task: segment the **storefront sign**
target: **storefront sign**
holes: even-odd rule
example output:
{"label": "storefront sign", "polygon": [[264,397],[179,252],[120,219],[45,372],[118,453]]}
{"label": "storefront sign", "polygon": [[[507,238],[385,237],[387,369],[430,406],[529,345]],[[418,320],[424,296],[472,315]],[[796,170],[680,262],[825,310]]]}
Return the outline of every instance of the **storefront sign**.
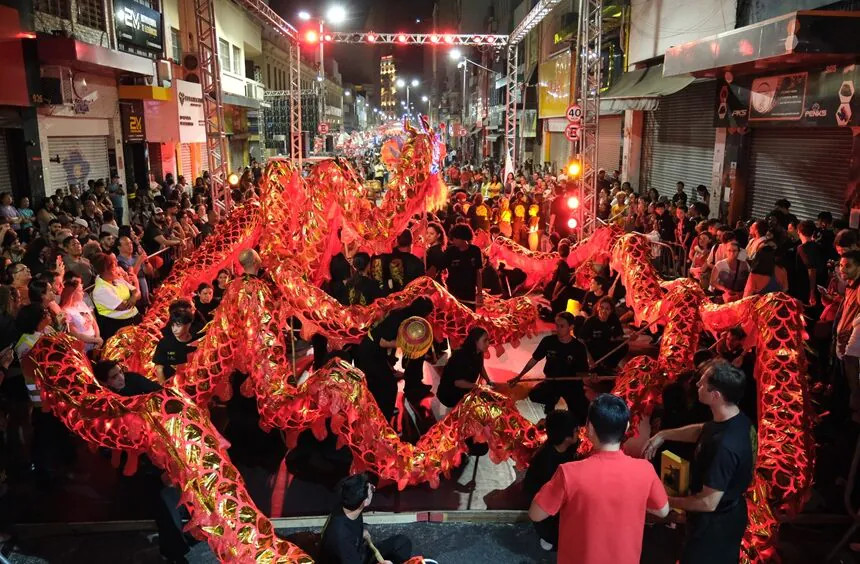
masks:
{"label": "storefront sign", "polygon": [[806,72],[753,79],[750,95],[750,120],[799,120],[803,112],[807,81],[807,74]]}
{"label": "storefront sign", "polygon": [[206,125],[203,101],[202,85],[180,80],[176,80],[176,92],[178,108],[179,134],[180,143],[199,143],[206,142]]}
{"label": "storefront sign", "polygon": [[854,65],[843,67],[832,65],[821,71],[757,77],[746,76],[734,77],[731,83],[722,78],[717,84],[717,98],[715,103],[714,126],[719,127],[745,127],[749,125],[760,125],[815,127],[841,127],[858,125],[855,97],[855,85],[860,78]]}
{"label": "storefront sign", "polygon": [[568,50],[541,64],[538,69],[538,109],[540,118],[564,117],[570,101],[571,61],[570,51]]}
{"label": "storefront sign", "polygon": [[146,136],[144,122],[144,112],[142,100],[133,100],[131,101],[124,101],[120,103],[120,108],[123,136],[124,141],[128,143],[145,142]]}
{"label": "storefront sign", "polygon": [[115,21],[117,38],[120,42],[136,46],[144,49],[160,51],[163,47],[161,14],[132,0],[114,0]]}

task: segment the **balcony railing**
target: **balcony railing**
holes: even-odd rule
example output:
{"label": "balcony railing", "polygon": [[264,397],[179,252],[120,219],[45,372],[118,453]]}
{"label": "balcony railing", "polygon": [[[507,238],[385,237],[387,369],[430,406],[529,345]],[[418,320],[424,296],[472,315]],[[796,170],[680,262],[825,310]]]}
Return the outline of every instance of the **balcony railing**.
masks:
{"label": "balcony railing", "polygon": [[265,87],[263,83],[255,81],[251,79],[245,78],[245,96],[253,99],[263,101],[265,92]]}

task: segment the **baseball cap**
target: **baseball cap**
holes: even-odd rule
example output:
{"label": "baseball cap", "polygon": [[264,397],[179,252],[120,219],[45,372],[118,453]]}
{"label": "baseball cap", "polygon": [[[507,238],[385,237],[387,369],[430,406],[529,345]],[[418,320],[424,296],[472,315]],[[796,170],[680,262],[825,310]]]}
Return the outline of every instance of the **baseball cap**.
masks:
{"label": "baseball cap", "polygon": [[154,214],[162,214],[164,213],[163,209],[159,207],[155,207],[154,210]]}
{"label": "baseball cap", "polygon": [[106,224],[102,225],[100,235],[108,234],[114,237],[119,237],[119,228],[116,226]]}
{"label": "baseball cap", "polygon": [[73,223],[76,225],[86,228],[89,228],[89,225],[86,220],[85,220],[81,218],[76,218]]}

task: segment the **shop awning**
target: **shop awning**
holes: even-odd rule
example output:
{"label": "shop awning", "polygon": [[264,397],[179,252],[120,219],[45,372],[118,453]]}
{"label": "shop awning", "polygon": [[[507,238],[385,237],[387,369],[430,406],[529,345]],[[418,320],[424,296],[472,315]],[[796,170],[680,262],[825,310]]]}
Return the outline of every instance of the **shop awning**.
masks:
{"label": "shop awning", "polygon": [[729,69],[735,74],[768,71],[774,68],[792,66],[818,66],[852,62],[860,53],[860,43],[856,40],[860,34],[860,12],[834,11],[798,11],[709,37],[666,49],[664,64],[666,77],[689,74],[699,77],[714,77]]}
{"label": "shop awning", "polygon": [[233,94],[223,93],[223,103],[253,109],[259,109],[261,104],[259,100],[245,96]]}
{"label": "shop awning", "polygon": [[130,73],[146,76],[154,76],[155,68],[153,60],[91,44],[86,43],[70,38],[50,36],[39,36],[37,43],[38,56],[41,63],[66,66],[82,71],[98,74]]}
{"label": "shop awning", "polygon": [[695,78],[689,75],[668,77],[663,77],[663,64],[643,69],[630,71],[623,74],[616,84],[611,87],[607,92],[601,95],[600,110],[602,115],[623,110],[637,110],[652,111],[658,108],[660,97],[676,93],[693,82]]}

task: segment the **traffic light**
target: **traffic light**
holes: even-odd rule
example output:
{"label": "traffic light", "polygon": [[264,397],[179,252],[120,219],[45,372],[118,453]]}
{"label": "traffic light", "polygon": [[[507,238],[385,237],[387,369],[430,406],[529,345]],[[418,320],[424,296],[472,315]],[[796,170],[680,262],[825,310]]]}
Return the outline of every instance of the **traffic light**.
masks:
{"label": "traffic light", "polygon": [[581,170],[581,165],[579,161],[573,160],[568,164],[567,169],[567,176],[570,178],[575,178],[580,176]]}
{"label": "traffic light", "polygon": [[568,204],[569,209],[574,210],[578,208],[579,206],[579,200],[577,196],[569,196],[567,202],[567,206]]}
{"label": "traffic light", "polygon": [[309,29],[305,31],[303,36],[306,43],[312,44],[317,43],[320,39],[318,31],[313,29]]}

